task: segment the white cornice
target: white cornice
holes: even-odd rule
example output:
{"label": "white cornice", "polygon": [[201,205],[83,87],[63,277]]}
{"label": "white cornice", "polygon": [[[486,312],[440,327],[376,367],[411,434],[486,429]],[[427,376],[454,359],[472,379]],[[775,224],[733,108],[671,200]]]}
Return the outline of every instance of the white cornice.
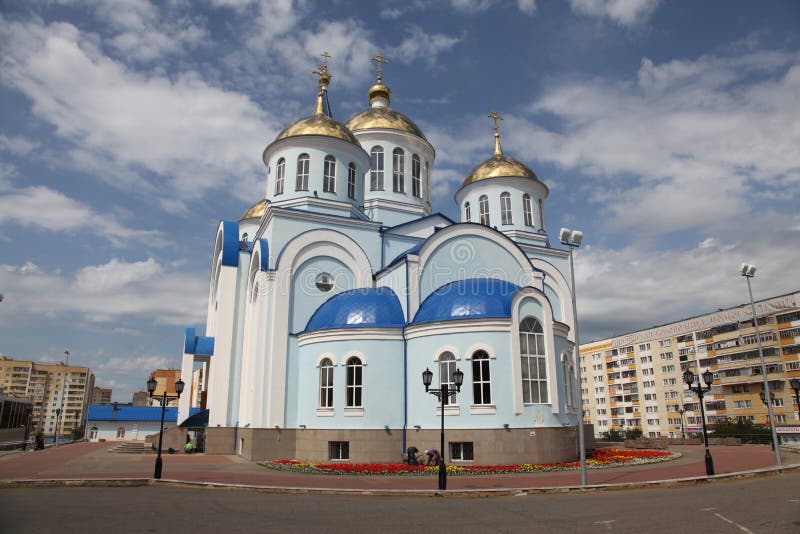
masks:
{"label": "white cornice", "polygon": [[314,221],[327,224],[355,227],[365,229],[378,231],[382,225],[381,223],[362,219],[351,219],[340,216],[294,209],[288,209],[280,207],[274,207],[268,204],[257,233],[257,239],[262,236],[266,228],[270,223],[273,217],[278,217],[286,219],[292,219],[308,221]]}
{"label": "white cornice", "polygon": [[432,323],[428,323],[417,325],[413,325],[406,327],[406,339],[412,339],[435,335],[464,333],[465,331],[472,332],[510,331],[511,325],[511,319],[463,319],[459,320],[440,321]]}
{"label": "white cornice", "polygon": [[324,330],[298,334],[298,346],[301,347],[312,344],[327,342],[365,340],[402,340],[403,337],[401,328],[340,328],[336,329]]}
{"label": "white cornice", "polygon": [[[408,203],[382,198],[372,198],[364,201],[364,209],[381,208],[418,214],[421,216],[425,216],[426,210],[425,208],[416,204]],[[380,193],[380,191],[374,191],[370,193]]]}

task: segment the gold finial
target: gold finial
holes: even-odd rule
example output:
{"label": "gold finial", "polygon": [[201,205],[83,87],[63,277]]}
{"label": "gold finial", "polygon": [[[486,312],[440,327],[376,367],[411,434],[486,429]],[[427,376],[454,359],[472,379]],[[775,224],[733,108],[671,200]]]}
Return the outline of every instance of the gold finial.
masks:
{"label": "gold finial", "polygon": [[324,115],[324,107],[323,103],[324,97],[324,93],[328,86],[332,77],[327,70],[327,60],[331,57],[326,51],[319,55],[324,59],[323,60],[322,64],[315,70],[311,73],[318,75],[318,83],[319,89],[315,109],[315,115]]}
{"label": "gold finial", "polygon": [[495,135],[494,133],[495,140],[494,157],[500,157],[503,155],[501,146],[500,142],[499,125],[498,121],[503,120],[503,117],[498,114],[494,109],[488,116],[490,118],[494,120],[494,125]]}
{"label": "gold finial", "polygon": [[378,52],[376,56],[370,60],[376,62],[377,66],[377,82],[382,84],[382,65],[390,62],[385,59],[381,52]]}

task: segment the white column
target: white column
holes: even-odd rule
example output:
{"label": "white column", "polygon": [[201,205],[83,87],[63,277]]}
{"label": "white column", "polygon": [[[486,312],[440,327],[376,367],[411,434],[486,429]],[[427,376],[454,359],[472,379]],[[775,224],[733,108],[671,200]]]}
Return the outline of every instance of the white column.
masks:
{"label": "white column", "polygon": [[191,403],[192,389],[192,381],[193,377],[192,373],[194,358],[193,354],[184,353],[182,357],[181,379],[185,384],[185,388],[183,394],[179,397],[178,413],[176,425],[180,425],[185,420],[189,417]]}

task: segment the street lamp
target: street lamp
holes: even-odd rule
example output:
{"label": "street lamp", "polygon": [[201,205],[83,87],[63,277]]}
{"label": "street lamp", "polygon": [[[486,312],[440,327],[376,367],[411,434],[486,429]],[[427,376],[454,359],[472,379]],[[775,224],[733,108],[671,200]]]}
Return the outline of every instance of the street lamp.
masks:
{"label": "street lamp", "polygon": [[713,374],[710,370],[706,370],[702,375],[703,380],[707,386],[703,388],[698,379],[697,384],[693,387],[696,377],[691,370],[687,369],[683,374],[683,378],[689,389],[691,391],[697,394],[699,398],[701,411],[701,421],[702,425],[705,449],[705,463],[707,476],[711,476],[715,474],[713,460],[709,450],[708,436],[704,410],[704,403],[703,398],[705,393],[710,391],[713,381]]}
{"label": "street lamp", "polygon": [[792,378],[789,382],[791,388],[794,392],[795,402],[797,406],[798,414],[798,418],[800,421],[800,379],[796,378]]}
{"label": "street lamp", "polygon": [[439,468],[439,490],[446,490],[446,480],[447,476],[444,458],[445,452],[445,442],[444,425],[445,405],[450,396],[455,396],[460,390],[463,383],[464,373],[457,368],[452,377],[457,391],[450,391],[448,383],[442,383],[439,389],[431,389],[430,386],[432,382],[433,374],[428,367],[422,374],[423,382],[426,392],[436,396],[440,400],[441,406],[441,428],[440,445]]}
{"label": "street lamp", "polygon": [[59,444],[60,422],[61,413],[64,413],[64,399],[67,374],[69,366],[69,357],[71,353],[69,348],[67,348],[63,351],[66,358],[66,366],[62,380],[61,396],[60,405],[56,412],[56,426],[54,434],[54,444],[57,448]]}
{"label": "street lamp", "polygon": [[685,410],[682,406],[678,411],[681,421],[681,438],[685,440],[684,420],[684,416]]}
{"label": "street lamp", "polygon": [[587,474],[585,448],[584,421],[583,401],[582,394],[581,362],[579,350],[579,342],[576,300],[576,293],[575,276],[573,258],[573,249],[579,247],[582,241],[582,232],[577,230],[571,230],[567,228],[561,228],[559,236],[561,243],[569,248],[569,253],[571,277],[571,291],[573,315],[573,321],[575,332],[574,341],[574,360],[576,363],[576,377],[578,386],[579,398],[578,438],[579,444],[580,475],[581,485],[587,485]]}
{"label": "street lamp", "polygon": [[[740,267],[740,274],[746,278],[751,307],[751,311],[754,325],[763,382],[763,387],[762,391],[769,391],[767,371],[763,353],[761,339],[758,322],[756,314],[750,280],[755,275],[756,269],[755,265],[743,263]],[[771,402],[767,404],[773,447],[775,454],[777,467],[782,468],[782,461],[780,451],[780,447],[776,446],[778,442],[773,407]]]}
{"label": "street lamp", "polygon": [[175,383],[176,396],[172,396],[168,395],[165,387],[163,394],[154,396],[153,395],[157,385],[156,379],[151,376],[147,383],[147,387],[150,397],[160,402],[161,406],[161,419],[157,457],[155,462],[154,479],[160,479],[162,471],[162,460],[161,456],[163,436],[165,411],[166,406],[169,401],[179,399],[185,385],[183,381],[179,379]]}

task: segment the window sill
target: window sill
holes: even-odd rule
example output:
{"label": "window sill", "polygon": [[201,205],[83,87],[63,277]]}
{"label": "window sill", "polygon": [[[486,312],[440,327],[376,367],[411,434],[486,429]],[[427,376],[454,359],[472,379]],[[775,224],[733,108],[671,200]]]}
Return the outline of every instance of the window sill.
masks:
{"label": "window sill", "polygon": [[344,417],[363,417],[364,413],[363,407],[350,407],[348,408],[344,408]]}
{"label": "window sill", "polygon": [[497,411],[495,405],[470,405],[470,415],[495,415]]}
{"label": "window sill", "polygon": [[331,417],[335,415],[335,413],[334,408],[317,408],[316,413],[317,417]]}
{"label": "window sill", "polygon": [[[460,406],[456,405],[448,405],[444,407],[444,412],[445,416],[456,416],[460,415]],[[437,416],[441,416],[441,406],[437,406],[436,411]]]}

